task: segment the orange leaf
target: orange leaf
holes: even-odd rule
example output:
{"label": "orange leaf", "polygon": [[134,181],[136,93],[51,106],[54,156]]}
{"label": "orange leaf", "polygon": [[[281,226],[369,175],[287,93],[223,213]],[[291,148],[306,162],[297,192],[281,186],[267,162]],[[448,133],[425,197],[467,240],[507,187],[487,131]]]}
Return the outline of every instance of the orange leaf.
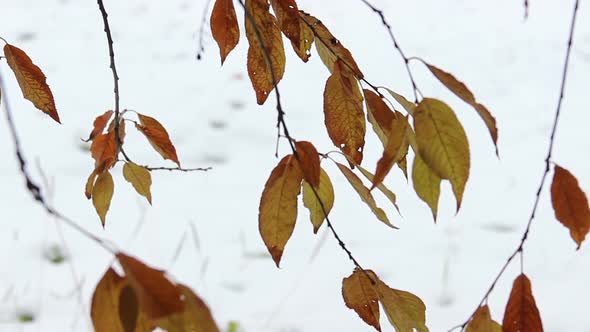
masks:
{"label": "orange leaf", "polygon": [[569,229],[571,237],[577,244],[579,249],[586,236],[590,229],[590,211],[588,201],[586,195],[579,186],[578,182],[574,175],[567,170],[555,164],[554,175],[551,190],[552,203],[555,213],[555,215],[559,222]]}
{"label": "orange leaf", "polygon": [[247,64],[248,72],[251,82],[256,93],[257,103],[261,105],[265,102],[269,94],[282,78],[285,70],[285,55],[281,32],[277,24],[277,20],[269,11],[269,4],[267,0],[245,0],[246,14],[246,34],[249,44],[247,59]]}
{"label": "orange leaf", "polygon": [[503,332],[542,332],[543,330],[541,318],[532,293],[530,281],[526,275],[522,274],[515,279],[505,311],[503,322]]}
{"label": "orange leaf", "polygon": [[259,231],[265,244],[275,263],[278,268],[285,247],[294,229],[297,216],[297,198],[300,192],[301,183],[303,179],[303,174],[293,155],[286,155],[273,170],[265,185],[261,198],[259,209]]}
{"label": "orange leaf", "polygon": [[95,137],[91,145],[91,155],[95,161],[95,170],[97,173],[101,173],[107,170],[115,164],[117,156],[117,149],[115,139],[115,135],[114,130],[105,134],[100,134]]}
{"label": "orange leaf", "polygon": [[378,95],[370,90],[364,89],[363,91],[367,108],[367,119],[372,125],[374,131],[382,143],[384,148],[386,147],[389,134],[393,121],[396,117],[396,115]]}
{"label": "orange leaf", "polygon": [[502,332],[502,326],[493,320],[492,320],[488,305],[483,306],[478,308],[472,319],[467,326],[465,332]]}
{"label": "orange leaf", "polygon": [[170,139],[168,133],[164,127],[155,119],[146,115],[138,114],[141,125],[136,125],[137,129],[144,134],[152,146],[164,159],[168,159],[174,161],[180,168],[180,163],[177,156],[176,150]]}
{"label": "orange leaf", "polygon": [[233,0],[216,0],[215,4],[213,8],[210,20],[211,32],[218,45],[220,50],[221,62],[223,64],[227,56],[235,47],[238,44],[240,35],[236,12],[233,4]]}
{"label": "orange leaf", "polygon": [[98,135],[102,133],[113,113],[113,112],[114,111],[110,110],[95,118],[94,122],[93,123],[93,129],[88,137],[89,138],[83,141],[88,142],[92,140]]}
{"label": "orange leaf", "polygon": [[307,62],[310,56],[310,51],[314,38],[313,31],[299,18],[299,11],[295,0],[271,0],[271,4],[277,18],[279,26],[287,38],[290,40],[294,50],[299,57],[305,62]]}
{"label": "orange leaf", "polygon": [[101,220],[103,227],[105,226],[106,219],[106,215],[110,207],[110,206],[114,191],[114,183],[111,174],[107,171],[103,171],[105,172],[100,173],[97,178],[92,189],[92,199],[95,209]]}
{"label": "orange leaf", "polygon": [[38,66],[36,66],[24,51],[7,43],[4,47],[4,55],[9,66],[15,75],[24,97],[33,103],[36,108],[47,114],[58,123],[61,123],[56,108],[52,92],[46,82],[46,77]]}
{"label": "orange leaf", "polygon": [[177,286],[165,277],[164,272],[150,267],[135,258],[126,255],[121,253],[117,253],[117,258],[129,280],[129,283],[137,295],[140,307],[150,319],[156,319],[173,314],[184,311],[184,304],[181,292]]}
{"label": "orange leaf", "polygon": [[325,86],[324,97],[324,105],[325,125],[329,135],[333,143],[336,147],[340,148],[342,152],[353,159],[356,164],[361,164],[363,156],[364,140],[366,128],[363,110],[363,99],[357,81],[352,74],[339,59],[335,64],[333,73],[328,79]]}
{"label": "orange leaf", "polygon": [[381,331],[379,320],[380,315],[379,308],[379,296],[367,274],[369,274],[374,281],[378,279],[376,275],[372,271],[368,270],[362,271],[356,268],[351,276],[343,279],[342,286],[342,296],[347,307],[353,310],[368,324],[374,327],[377,331]]}
{"label": "orange leaf", "polygon": [[308,182],[316,188],[316,190],[319,185],[320,179],[320,162],[319,155],[316,149],[311,142],[305,141],[300,141],[295,143],[299,164],[303,172],[304,178]]}
{"label": "orange leaf", "polygon": [[377,164],[374,178],[372,182],[372,189],[381,183],[389,172],[395,163],[399,162],[407,153],[408,140],[407,136],[408,122],[406,117],[398,116],[391,122],[389,134],[387,138],[387,144],[380,159]]}

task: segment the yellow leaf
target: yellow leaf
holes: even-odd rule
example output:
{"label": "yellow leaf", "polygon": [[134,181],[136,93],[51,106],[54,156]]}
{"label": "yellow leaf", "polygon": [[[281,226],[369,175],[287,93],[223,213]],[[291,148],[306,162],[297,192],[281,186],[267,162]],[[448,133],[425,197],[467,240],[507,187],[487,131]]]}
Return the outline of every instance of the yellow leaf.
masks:
{"label": "yellow leaf", "polygon": [[295,0],[271,0],[271,4],[276,15],[280,27],[284,34],[291,42],[293,48],[297,55],[305,62],[307,62],[310,56],[310,51],[314,38],[313,31],[299,18],[299,11]]}
{"label": "yellow leaf", "polygon": [[416,109],[416,104],[407,100],[405,97],[397,93],[390,89],[386,88],[385,88],[392,96],[408,113],[408,114],[413,115]]}
{"label": "yellow leaf", "polygon": [[334,145],[339,148],[345,155],[349,156],[354,160],[356,164],[361,164],[363,156],[364,140],[366,128],[363,110],[363,99],[357,81],[349,70],[339,60],[335,62],[333,74],[327,80],[324,93],[324,105],[325,125],[329,135]]}
{"label": "yellow leaf", "polygon": [[221,62],[223,64],[227,56],[235,47],[238,44],[240,35],[236,12],[233,4],[233,0],[216,0],[212,12],[210,20],[211,32],[218,45],[220,50]]}
{"label": "yellow leaf", "polygon": [[323,209],[314,192],[311,186],[307,181],[303,181],[303,200],[304,206],[310,211],[310,217],[313,229],[315,235],[323,223],[327,214],[329,214],[334,204],[334,190],[328,174],[322,169],[320,169],[319,185],[317,186],[316,191],[323,205]]}
{"label": "yellow leaf", "polygon": [[374,131],[382,143],[384,148],[386,147],[388,138],[392,123],[396,117],[396,115],[378,95],[370,90],[364,89],[363,91],[367,108],[367,119],[372,125]]}
{"label": "yellow leaf", "polygon": [[406,117],[398,116],[391,122],[389,134],[387,138],[387,144],[380,159],[377,164],[374,178],[372,182],[372,189],[381,184],[385,177],[390,171],[394,164],[398,162],[404,158],[408,151],[408,141],[407,134],[408,122]]}
{"label": "yellow leaf", "polygon": [[425,323],[425,306],[422,300],[415,295],[409,292],[391,288],[377,278],[377,292],[382,306],[389,321],[397,332],[427,332],[429,331]]}
{"label": "yellow leaf", "polygon": [[466,328],[466,332],[502,332],[502,326],[493,320],[492,320],[490,312],[488,306],[484,305],[477,310],[473,318],[469,323]]}
{"label": "yellow leaf", "polygon": [[[394,206],[398,212],[399,214],[400,210],[397,204],[397,199],[395,194],[387,187],[382,183],[380,183],[377,187],[386,197]],[[361,173],[366,179],[372,183],[374,178],[374,175],[360,165],[355,165]]]}
{"label": "yellow leaf", "polygon": [[425,98],[419,104],[414,114],[414,125],[420,158],[442,179],[448,179],[451,183],[456,198],[458,211],[461,205],[464,189],[469,176],[470,166],[470,157],[468,141],[463,128],[453,111],[443,102],[435,99]]}
{"label": "yellow leaf", "polygon": [[441,178],[432,171],[424,162],[419,155],[416,155],[414,161],[412,171],[412,182],[417,195],[429,206],[432,212],[434,220],[436,221],[438,204],[440,193]]}
{"label": "yellow leaf", "polygon": [[[247,59],[247,64],[248,72],[251,82],[256,93],[257,103],[261,105],[265,102],[269,94],[282,78],[284,73],[286,61],[282,39],[281,32],[277,24],[277,20],[269,11],[269,4],[267,0],[245,0],[246,13],[246,34],[249,44]],[[262,46],[263,44],[269,59],[265,55]],[[270,59],[270,66],[268,62]]]}
{"label": "yellow leaf", "polygon": [[123,171],[124,178],[130,183],[132,184],[137,193],[143,196],[147,199],[150,204],[152,200],[150,188],[152,183],[150,171],[145,168],[135,164],[136,163],[128,162],[124,164]]}
{"label": "yellow leaf", "polygon": [[360,178],[355,174],[346,166],[339,163],[335,163],[348,181],[358,194],[363,202],[368,205],[371,210],[379,220],[391,228],[399,229],[391,223],[385,213],[382,209],[378,207],[369,189],[365,187]]}
{"label": "yellow leaf", "polygon": [[[342,286],[342,293],[346,306],[354,311],[369,325],[373,327],[378,331],[381,331],[379,320],[380,315],[379,308],[379,296],[376,291],[376,288],[373,286],[371,279],[375,281],[379,279],[372,271],[368,270],[362,271],[356,268],[352,275],[343,279]],[[371,276],[370,280],[367,275],[367,274]]]}
{"label": "yellow leaf", "polygon": [[58,123],[61,123],[56,108],[55,102],[51,91],[46,82],[46,77],[38,66],[36,66],[24,51],[7,43],[4,47],[4,55],[9,66],[15,75],[24,97],[33,103],[36,108],[47,114]]}
{"label": "yellow leaf", "polygon": [[555,213],[555,215],[559,222],[569,229],[571,237],[577,244],[579,249],[586,236],[590,229],[590,211],[588,201],[586,195],[581,189],[575,176],[565,169],[557,165],[554,167],[554,175],[551,188],[552,203]]}
{"label": "yellow leaf", "polygon": [[176,150],[170,139],[167,131],[156,119],[142,114],[137,114],[140,121],[140,125],[136,124],[137,129],[144,134],[152,146],[164,159],[168,159],[174,161],[180,168],[180,163],[177,156]]}
{"label": "yellow leaf", "polygon": [[297,198],[300,192],[301,182],[303,179],[303,174],[293,155],[286,155],[273,170],[265,185],[261,198],[259,209],[259,231],[265,244],[275,263],[278,268],[285,246],[293,231],[297,216]]}
{"label": "yellow leaf", "polygon": [[525,274],[522,274],[515,279],[505,311],[503,322],[503,332],[543,332],[542,321],[531,290],[531,282]]}
{"label": "yellow leaf", "polygon": [[105,172],[99,174],[97,179],[92,190],[92,201],[97,213],[101,220],[103,227],[105,226],[106,219],[106,215],[109,209],[113,195],[114,189],[114,183],[111,174],[107,171],[103,171]]}
{"label": "yellow leaf", "polygon": [[89,199],[91,198],[95,180],[98,175],[95,170],[89,175],[85,188],[85,196]]}

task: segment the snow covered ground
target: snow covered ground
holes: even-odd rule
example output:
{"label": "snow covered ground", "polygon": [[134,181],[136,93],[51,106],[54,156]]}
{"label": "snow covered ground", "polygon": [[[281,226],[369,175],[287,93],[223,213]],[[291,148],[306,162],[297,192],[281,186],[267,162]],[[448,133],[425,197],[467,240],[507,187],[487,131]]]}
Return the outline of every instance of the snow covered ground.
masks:
{"label": "snow covered ground", "polygon": [[[31,172],[40,180],[37,163],[52,183],[55,207],[88,229],[151,264],[168,270],[176,279],[193,287],[209,304],[221,328],[236,320],[243,331],[371,331],[353,312],[344,306],[340,291],[341,281],[354,267],[324,228],[314,237],[306,209],[301,208],[297,226],[285,252],[280,270],[267,255],[257,228],[258,200],[267,177],[278,160],[274,158],[276,117],[273,96],[264,107],[258,107],[246,73],[246,37],[220,69],[218,50],[207,29],[205,59],[196,62],[198,31],[205,1],[104,1],[109,12],[121,82],[121,105],[158,118],[168,129],[184,167],[214,167],[208,173],[154,173],[152,208],[137,196],[115,168],[115,196],[103,230],[93,208],[83,195],[83,186],[94,162],[79,139],[87,135],[94,117],[113,107],[112,80],[108,65],[106,42],[96,0],[0,0],[0,36],[25,50],[44,71],[53,90],[63,124],[59,127],[21,98],[14,80],[7,77],[10,100]],[[403,218],[380,196],[379,202],[400,230],[390,230],[378,222],[332,165],[325,164],[336,188],[336,202],[331,217],[338,232],[360,262],[380,275],[391,287],[411,291],[423,299],[427,307],[427,324],[432,331],[443,331],[467,319],[510,252],[516,247],[528,217],[541,173],[557,97],[573,1],[532,1],[529,20],[524,21],[522,0],[466,1],[462,0],[374,0],[374,4],[384,10],[404,50],[449,71],[466,83],[498,119],[500,160],[496,158],[485,126],[472,109],[444,89],[420,64],[412,65],[423,94],[448,101],[463,122],[471,145],[472,167],[461,212],[455,217],[453,196],[448,185],[443,188],[438,224],[433,223],[428,210],[396,170],[385,181],[398,196]],[[91,331],[88,312],[92,290],[113,257],[66,226],[62,226],[68,249],[66,263],[52,264],[43,256],[51,246],[64,246],[55,223],[26,194],[14,157],[12,144],[4,118],[0,122],[0,230],[0,331]],[[590,320],[585,303],[590,296],[590,248],[586,242],[578,252],[566,229],[555,220],[546,189],[525,250],[524,268],[530,278],[546,331],[590,331]],[[356,0],[298,0],[299,7],[319,17],[352,52],[369,81],[411,96],[410,86],[402,64],[377,17]],[[576,174],[582,187],[590,192],[590,138],[586,126],[590,119],[587,91],[590,68],[590,6],[581,4],[561,122],[556,140],[554,161]],[[303,64],[288,50],[287,71],[280,86],[292,136],[313,141],[321,152],[333,149],[323,125],[322,102],[323,87],[328,74],[316,54],[308,64]],[[500,321],[513,280],[519,271],[518,260],[507,271],[489,300],[493,317]],[[137,160],[151,165],[166,165],[139,134],[128,129],[127,151]],[[381,151],[375,135],[368,132],[365,165],[372,171]],[[78,299],[73,273],[82,284],[82,299]],[[27,312],[34,316],[33,322],[18,323]],[[1,74],[8,75],[6,63],[1,62]],[[383,331],[394,330],[383,320]],[[289,153],[283,141],[280,153]]]}

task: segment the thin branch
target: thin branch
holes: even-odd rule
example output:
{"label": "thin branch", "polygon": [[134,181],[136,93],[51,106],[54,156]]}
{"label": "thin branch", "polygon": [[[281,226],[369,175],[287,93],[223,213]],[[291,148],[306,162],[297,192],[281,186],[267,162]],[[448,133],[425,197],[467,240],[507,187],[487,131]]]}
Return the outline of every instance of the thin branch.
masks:
{"label": "thin branch", "polygon": [[524,19],[526,20],[528,18],[529,12],[529,4],[528,0],[524,0]]}
{"label": "thin branch", "polygon": [[[562,74],[560,91],[550,136],[548,150],[545,159],[545,168],[535,195],[534,204],[525,229],[518,246],[508,258],[496,276],[480,302],[478,308],[487,301],[489,296],[495,287],[498,281],[505,271],[508,266],[514,259],[518,255],[522,256],[524,249],[524,245],[530,232],[531,226],[536,214],[540,200],[541,193],[545,185],[546,180],[550,170],[552,156],[557,128],[560,116],[562,103],[564,96],[570,57],[573,41],[576,19],[579,7],[579,0],[576,0],[574,6],[567,45],[566,52]],[[464,323],[453,328],[449,332],[459,328],[464,331],[467,325],[475,315],[476,309]],[[522,271],[522,263],[521,268]]]}
{"label": "thin branch", "polygon": [[150,171],[156,171],[160,170],[173,171],[189,172],[200,171],[208,171],[212,169],[212,167],[200,168],[191,168],[171,167],[157,167],[141,166],[143,167]]}
{"label": "thin branch", "polygon": [[211,0],[207,0],[204,8],[200,25],[200,28],[198,33],[199,35],[199,42],[198,49],[196,57],[197,60],[201,60],[203,54],[205,50],[204,45],[204,37],[205,27],[207,20],[207,18],[209,11]]}

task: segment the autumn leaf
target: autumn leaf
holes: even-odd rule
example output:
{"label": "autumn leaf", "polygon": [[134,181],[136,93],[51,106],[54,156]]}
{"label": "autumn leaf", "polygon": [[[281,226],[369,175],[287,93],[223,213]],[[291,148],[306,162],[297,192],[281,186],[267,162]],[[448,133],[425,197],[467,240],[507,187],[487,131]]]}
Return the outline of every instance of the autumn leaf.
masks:
{"label": "autumn leaf", "polygon": [[555,164],[554,175],[551,187],[551,193],[552,203],[557,220],[569,229],[571,237],[577,244],[579,249],[586,236],[590,229],[590,211],[587,197],[580,187],[577,180],[574,175],[567,170]]}
{"label": "autumn leaf", "polygon": [[[380,183],[377,187],[393,205],[400,214],[400,210],[397,204],[397,198],[395,194],[387,187],[382,183]],[[360,165],[355,165],[361,173],[366,179],[372,183],[374,179],[374,175]]]}
{"label": "autumn leaf", "polygon": [[89,199],[91,198],[95,180],[98,175],[94,169],[93,172],[89,175],[85,188],[85,196]]}
{"label": "autumn leaf", "polygon": [[93,129],[89,135],[88,139],[82,141],[88,142],[92,140],[98,135],[102,133],[113,113],[113,112],[114,111],[110,110],[95,118],[94,122],[93,123]]}
{"label": "autumn leaf", "polygon": [[409,113],[407,114],[413,115],[416,110],[417,105],[414,103],[409,101],[403,96],[390,89],[386,88],[385,88],[396,101],[399,104]]}
{"label": "autumn leaf", "polygon": [[305,62],[307,62],[310,56],[310,51],[314,38],[313,31],[299,18],[299,11],[295,0],[271,0],[271,4],[275,13],[279,26],[283,32],[284,35],[289,39],[296,54]]}
{"label": "autumn leaf", "polygon": [[94,138],[90,148],[92,157],[95,161],[95,170],[97,173],[101,173],[107,170],[112,167],[115,163],[117,158],[117,145],[115,139],[115,134],[113,130],[105,134],[100,134]]}
{"label": "autumn leaf", "polygon": [[371,124],[375,132],[382,143],[384,148],[386,147],[389,134],[393,120],[396,118],[396,115],[378,95],[370,90],[364,89],[363,92],[367,109],[367,119]]}
{"label": "autumn leaf", "polygon": [[398,229],[398,227],[394,226],[389,220],[387,216],[383,210],[378,207],[369,189],[365,187],[360,178],[355,174],[346,166],[339,163],[335,163],[348,181],[358,194],[363,202],[368,205],[371,210],[379,220],[391,228]]}
{"label": "autumn leaf", "polygon": [[502,332],[502,326],[493,320],[492,320],[490,312],[488,307],[489,306],[485,305],[478,308],[474,315],[472,319],[467,326],[465,332]]}
{"label": "autumn leaf", "polygon": [[456,199],[458,212],[461,205],[464,189],[469,176],[470,164],[470,157],[468,141],[463,128],[453,111],[443,102],[435,99],[425,98],[419,104],[414,114],[414,125],[420,158],[442,179],[448,179],[451,183]]}
{"label": "autumn leaf", "polygon": [[[377,276],[372,271],[368,270],[363,271],[357,269],[348,277],[343,279],[342,286],[342,296],[347,307],[353,310],[369,325],[374,327],[377,331],[381,331],[379,320],[380,315],[379,308],[379,296],[372,282],[378,280]],[[368,275],[372,278],[370,280]]]}
{"label": "autumn leaf", "polygon": [[391,288],[378,278],[376,287],[380,302],[389,321],[396,330],[396,332],[428,332],[429,330],[425,324],[425,305],[421,299],[412,293],[405,291]]}
{"label": "autumn leaf", "polygon": [[300,192],[301,182],[303,179],[303,174],[293,155],[286,155],[273,170],[265,185],[261,198],[259,209],[259,231],[265,244],[275,263],[278,268],[285,246],[293,231],[297,216],[297,197]]}
{"label": "autumn leaf", "polygon": [[137,295],[140,307],[149,319],[156,319],[176,313],[184,311],[184,305],[181,292],[177,286],[168,279],[166,277],[163,271],[151,268],[135,258],[126,255],[118,252],[116,256],[125,273],[131,286]]}
{"label": "autumn leaf", "polygon": [[437,79],[442,83],[452,92],[475,109],[486,125],[495,146],[496,154],[499,155],[497,144],[498,132],[496,125],[496,120],[485,106],[477,102],[472,92],[468,89],[466,85],[454,77],[453,75],[425,62],[424,63]]}
{"label": "autumn leaf", "polygon": [[440,190],[441,178],[431,170],[429,166],[421,159],[419,155],[416,155],[414,159],[412,171],[412,180],[415,192],[420,198],[423,201],[430,207],[435,221],[437,217],[438,203],[440,195]]}
{"label": "autumn leaf", "polygon": [[349,156],[354,160],[356,164],[361,164],[363,156],[364,140],[366,128],[363,110],[363,99],[357,81],[349,70],[345,67],[341,61],[336,61],[333,72],[326,82],[324,94],[324,107],[325,123],[329,136],[336,147],[340,148],[345,155]]}
{"label": "autumn leaf", "polygon": [[150,171],[147,169],[132,162],[128,162],[124,164],[123,171],[124,178],[133,186],[137,193],[145,197],[151,205],[152,200],[150,188],[152,183]]}
{"label": "autumn leaf", "polygon": [[174,161],[180,168],[180,163],[177,156],[176,151],[165,128],[155,119],[145,115],[137,114],[141,124],[136,124],[137,129],[144,134],[152,146],[164,159],[168,159]]}
{"label": "autumn leaf", "polygon": [[311,142],[303,141],[298,141],[295,145],[299,164],[303,173],[305,180],[317,188],[319,184],[320,178],[320,162],[319,155],[316,149]]}
{"label": "autumn leaf", "polygon": [[122,289],[119,295],[119,303],[118,307],[119,311],[118,313],[125,332],[134,332],[137,325],[137,321],[139,317],[139,306],[137,297],[132,287],[126,284]]}
{"label": "autumn leaf", "polygon": [[505,311],[503,322],[503,332],[542,332],[543,330],[541,318],[532,293],[530,281],[526,275],[522,274],[515,279]]}
{"label": "autumn leaf", "polygon": [[333,73],[335,69],[337,60],[341,61],[343,66],[352,72],[353,72],[357,79],[362,79],[364,75],[363,74],[358,67],[350,51],[336,38],[332,34],[326,26],[318,19],[304,12],[300,11],[299,14],[302,19],[312,31],[315,37],[315,44],[319,55],[326,67]]}
{"label": "autumn leaf", "polygon": [[246,34],[249,44],[247,59],[247,67],[249,76],[256,94],[258,104],[263,105],[269,94],[282,78],[284,73],[286,60],[283,45],[281,32],[277,24],[277,20],[269,11],[269,4],[267,0],[246,0],[245,4],[246,16],[245,20],[246,24]]}
{"label": "autumn leaf", "polygon": [[322,204],[321,205],[311,186],[307,181],[303,181],[302,187],[303,189],[303,200],[304,206],[310,211],[310,217],[313,229],[315,235],[323,223],[326,217],[330,212],[334,203],[334,190],[328,174],[322,169],[320,169],[320,173],[319,184],[316,188],[316,192],[320,199]]}
{"label": "autumn leaf", "polygon": [[210,20],[211,32],[220,49],[221,63],[223,64],[227,56],[235,47],[238,44],[240,35],[236,12],[233,4],[233,0],[216,0],[212,12]]}
{"label": "autumn leaf", "polygon": [[107,171],[103,171],[105,172],[100,173],[97,178],[92,189],[92,199],[95,209],[101,220],[103,227],[105,226],[106,219],[106,215],[109,209],[113,195],[114,191],[114,183],[111,174]]}
{"label": "autumn leaf", "polygon": [[384,149],[382,156],[379,160],[376,167],[375,176],[372,182],[372,189],[381,183],[389,172],[395,163],[399,162],[403,158],[404,158],[408,151],[408,146],[407,129],[409,125],[407,120],[408,119],[402,116],[395,117],[390,126],[390,130],[387,139],[387,144]]}
{"label": "autumn leaf", "polygon": [[61,123],[57,111],[53,95],[49,87],[46,82],[46,78],[40,68],[34,64],[27,54],[22,50],[7,43],[4,47],[4,55],[9,66],[15,75],[24,97],[33,103],[36,108],[47,114],[58,123]]}

